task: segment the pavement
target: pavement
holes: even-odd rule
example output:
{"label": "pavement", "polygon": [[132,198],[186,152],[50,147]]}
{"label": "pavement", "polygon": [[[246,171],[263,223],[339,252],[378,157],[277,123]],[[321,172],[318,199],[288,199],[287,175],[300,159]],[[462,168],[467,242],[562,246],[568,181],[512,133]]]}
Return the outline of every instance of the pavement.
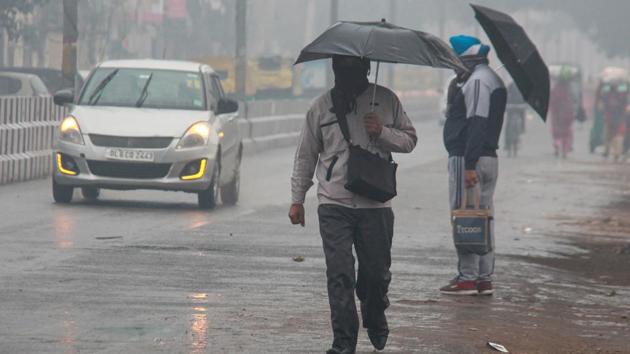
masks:
{"label": "pavement", "polygon": [[[291,147],[244,157],[240,205],[208,211],[197,210],[195,195],[148,191],[104,191],[99,202],[82,201],[77,190],[73,205],[57,205],[52,202],[49,179],[0,186],[0,353],[323,353],[331,343],[324,260],[317,226],[314,188],[308,195],[306,228],[288,224],[289,179],[294,151]],[[613,164],[586,153],[587,126],[576,131],[576,152],[567,160],[557,160],[552,154],[546,126],[530,119],[519,158],[502,158],[496,201],[497,252],[495,297],[448,298],[437,290],[455,275],[456,258],[450,237],[447,197],[446,155],[441,144],[441,129],[434,120],[417,124],[420,140],[414,154],[394,156],[399,163],[399,195],[393,204],[396,215],[389,317],[391,335],[385,353],[489,353],[488,340],[505,345],[511,353],[630,353],[630,287],[627,271],[630,265],[630,225],[625,221],[630,214],[629,165]],[[360,333],[358,352],[367,354],[373,351],[365,332]]]}

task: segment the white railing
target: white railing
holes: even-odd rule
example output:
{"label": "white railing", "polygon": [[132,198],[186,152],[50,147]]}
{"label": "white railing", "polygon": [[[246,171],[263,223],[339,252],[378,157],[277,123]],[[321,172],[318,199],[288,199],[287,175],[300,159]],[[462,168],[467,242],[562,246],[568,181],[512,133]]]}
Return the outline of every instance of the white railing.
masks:
{"label": "white railing", "polygon": [[65,113],[65,108],[54,105],[52,97],[0,97],[0,184],[23,181],[48,176],[51,172],[51,149],[57,125]]}

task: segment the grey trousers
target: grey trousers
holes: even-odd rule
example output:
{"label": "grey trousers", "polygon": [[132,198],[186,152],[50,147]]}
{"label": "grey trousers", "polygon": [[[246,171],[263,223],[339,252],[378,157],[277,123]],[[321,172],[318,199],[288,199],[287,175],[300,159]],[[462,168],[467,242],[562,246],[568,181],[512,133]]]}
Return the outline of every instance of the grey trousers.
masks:
{"label": "grey trousers", "polygon": [[[495,255],[494,250],[482,256],[479,255],[463,253],[458,251],[458,279],[464,281],[474,280],[491,281],[494,271]],[[468,205],[474,205],[475,188],[467,188],[466,189],[464,177],[465,166],[464,161],[464,157],[458,156],[451,156],[448,161],[450,206],[451,210],[459,208],[462,201],[463,193],[468,193],[467,200]],[[485,156],[480,158],[476,166],[479,182],[476,188],[480,188],[481,194],[480,206],[494,210],[493,198],[498,176],[498,159],[494,157],[489,157]],[[494,236],[494,220],[492,220],[490,230],[493,245],[495,245]]]}
{"label": "grey trousers", "polygon": [[[387,294],[391,278],[390,271],[394,216],[391,208],[361,209],[353,209],[325,203],[318,208],[320,230],[326,262],[327,287],[331,312],[331,321],[334,338],[333,347],[354,350],[356,347],[359,325],[354,295],[355,289],[360,302],[363,327],[382,332],[388,332],[385,310],[389,305]],[[358,275],[355,282],[355,260],[352,250],[353,244],[358,260]]]}

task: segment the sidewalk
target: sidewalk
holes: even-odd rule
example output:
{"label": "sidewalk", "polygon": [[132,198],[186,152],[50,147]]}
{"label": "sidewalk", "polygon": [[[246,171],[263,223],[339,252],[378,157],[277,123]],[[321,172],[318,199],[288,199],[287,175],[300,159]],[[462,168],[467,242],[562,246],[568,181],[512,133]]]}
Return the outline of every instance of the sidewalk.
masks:
{"label": "sidewalk", "polygon": [[[402,184],[407,188],[416,185],[414,193],[402,193],[396,204],[397,230],[394,243],[393,278],[391,293],[392,306],[389,312],[393,329],[389,350],[395,352],[475,353],[494,352],[486,347],[487,340],[503,344],[513,353],[630,353],[627,339],[630,334],[630,221],[630,165],[615,165],[586,154],[585,129],[578,132],[575,155],[566,161],[554,159],[546,140],[544,127],[534,123],[525,139],[523,155],[516,159],[500,158],[500,174],[496,200],[497,252],[495,296],[490,298],[470,297],[448,297],[439,294],[437,289],[454,276],[456,258],[449,236],[446,202],[445,163],[441,162],[406,172]],[[410,175],[417,177],[412,183],[406,181]]]}

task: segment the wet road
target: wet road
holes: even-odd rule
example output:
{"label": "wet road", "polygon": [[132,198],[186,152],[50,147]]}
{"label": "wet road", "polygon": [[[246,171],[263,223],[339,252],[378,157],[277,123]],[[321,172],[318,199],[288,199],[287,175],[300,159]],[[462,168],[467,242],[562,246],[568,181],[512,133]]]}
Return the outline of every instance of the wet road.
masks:
{"label": "wet road", "polygon": [[[196,196],[165,192],[131,192],[103,191],[101,200],[92,204],[81,200],[77,191],[72,205],[54,205],[51,200],[49,179],[0,187],[0,283],[0,353],[68,353],[91,352],[112,353],[323,352],[330,344],[323,255],[317,230],[313,189],[307,204],[307,228],[291,227],[286,216],[293,149],[280,149],[244,158],[242,200],[237,207],[221,207],[211,212],[196,210]],[[567,337],[600,343],[629,335],[628,322],[619,324],[607,316],[611,309],[630,310],[629,290],[617,288],[615,298],[605,298],[608,289],[571,275],[520,261],[508,255],[551,255],[561,252],[582,252],[575,247],[548,236],[555,226],[549,215],[569,213],[586,215],[610,201],[611,192],[604,184],[585,187],[575,176],[598,168],[581,148],[569,162],[553,159],[545,126],[531,120],[521,157],[513,160],[502,159],[497,197],[498,295],[489,299],[450,299],[439,296],[437,289],[454,274],[454,254],[449,236],[445,155],[441,143],[441,130],[434,121],[418,124],[420,144],[412,155],[399,156],[399,196],[395,202],[396,226],[393,255],[390,320],[392,333],[387,352],[476,353],[482,351],[487,338],[516,346],[508,333],[497,330],[488,338],[486,328],[518,329],[535,337],[542,331],[563,341]],[[359,351],[372,352],[365,333],[361,333]],[[549,306],[566,310],[566,316],[546,312]],[[584,146],[585,130],[578,132],[578,144]],[[558,184],[558,176],[566,176],[568,183]],[[304,256],[304,262],[294,262],[296,256]]]}

